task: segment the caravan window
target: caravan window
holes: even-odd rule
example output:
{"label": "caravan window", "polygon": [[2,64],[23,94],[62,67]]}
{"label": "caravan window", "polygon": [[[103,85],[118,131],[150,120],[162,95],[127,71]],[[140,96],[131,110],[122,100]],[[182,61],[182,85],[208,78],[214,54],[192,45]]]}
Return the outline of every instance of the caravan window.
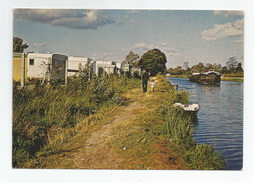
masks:
{"label": "caravan window", "polygon": [[34,59],[29,59],[29,65],[34,65]]}

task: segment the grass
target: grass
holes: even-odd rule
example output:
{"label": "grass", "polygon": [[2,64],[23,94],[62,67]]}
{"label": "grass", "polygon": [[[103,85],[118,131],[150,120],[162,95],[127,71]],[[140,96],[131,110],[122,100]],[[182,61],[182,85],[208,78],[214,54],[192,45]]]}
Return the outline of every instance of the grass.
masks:
{"label": "grass", "polygon": [[[105,140],[103,144],[105,148],[116,153],[121,160],[122,169],[193,169],[204,170],[225,169],[225,161],[220,153],[214,150],[212,146],[204,144],[196,144],[195,140],[192,138],[194,129],[189,118],[185,117],[181,109],[171,107],[175,102],[188,103],[189,99],[189,95],[187,91],[183,91],[179,92],[173,89],[167,79],[162,76],[157,76],[155,79],[156,84],[154,92],[142,93],[141,84],[141,80],[126,79],[121,77],[95,78],[89,83],[87,79],[83,77],[79,77],[70,79],[66,87],[53,86],[41,88],[36,87],[32,90],[16,90],[14,84],[13,139],[13,167],[40,168],[81,168],[73,163],[74,159],[81,158],[74,153],[80,151],[88,138],[90,138],[94,132],[98,132],[106,124],[114,120],[114,116],[122,112],[127,108],[126,104],[132,104],[133,106],[129,108],[128,115],[112,126],[112,132]],[[97,159],[103,158],[103,151],[96,155]]]}
{"label": "grass", "polygon": [[176,102],[185,102],[188,100],[188,96],[186,92],[176,92],[163,77],[160,76],[156,78],[156,91],[144,95],[141,99],[145,104],[145,112],[141,112],[138,117],[127,124],[117,124],[115,127],[114,134],[107,140],[106,145],[122,156],[124,160],[125,167],[128,169],[197,169],[202,170],[206,169],[210,170],[217,169],[225,169],[225,161],[222,155],[214,150],[212,146],[206,144],[202,145],[197,144],[193,138],[193,134],[194,128],[189,118],[184,117],[182,109],[177,108],[173,108],[172,104]]}
{"label": "grass", "polygon": [[[114,76],[110,77],[99,77],[93,76],[89,81],[87,74],[81,74],[76,77],[69,78],[67,86],[61,86],[56,83],[52,82],[53,85],[41,87],[40,85],[40,81],[34,81],[32,89],[19,89],[15,81],[13,85],[13,139],[12,143],[13,147],[12,151],[13,157],[13,167],[23,167],[25,162],[28,162],[36,156],[40,154],[46,148],[45,152],[56,153],[60,147],[59,144],[66,142],[77,132],[75,128],[81,128],[79,124],[84,120],[87,127],[95,124],[102,118],[102,114],[98,111],[106,110],[108,106],[122,105],[126,102],[122,95],[125,91],[136,86],[135,81],[121,77]],[[94,116],[96,113],[99,115]]]}
{"label": "grass", "polygon": [[223,81],[229,81],[240,82],[244,82],[244,78],[242,76],[241,78],[235,77],[224,77],[220,79]]}
{"label": "grass", "polygon": [[238,78],[244,77],[244,72],[240,72],[238,73],[234,73],[226,74],[222,74],[226,77],[240,77]]}

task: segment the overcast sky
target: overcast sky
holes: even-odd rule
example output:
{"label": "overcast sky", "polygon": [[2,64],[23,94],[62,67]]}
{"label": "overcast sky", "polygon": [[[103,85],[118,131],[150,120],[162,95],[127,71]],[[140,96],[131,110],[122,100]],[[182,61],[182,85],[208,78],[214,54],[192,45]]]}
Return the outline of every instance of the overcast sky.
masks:
{"label": "overcast sky", "polygon": [[31,51],[61,53],[70,56],[82,56],[96,59],[97,60],[106,60],[123,61],[127,55],[131,50],[141,56],[150,49],[157,48],[166,54],[167,58],[167,67],[176,67],[178,64],[182,66],[185,61],[189,62],[191,66],[200,62],[209,63],[220,63],[223,67],[229,57],[236,56],[239,61],[243,62],[244,18],[244,11],[208,11],[196,10],[192,11],[188,10],[114,10],[60,9],[14,9],[13,35],[20,37],[30,46],[25,51]]}

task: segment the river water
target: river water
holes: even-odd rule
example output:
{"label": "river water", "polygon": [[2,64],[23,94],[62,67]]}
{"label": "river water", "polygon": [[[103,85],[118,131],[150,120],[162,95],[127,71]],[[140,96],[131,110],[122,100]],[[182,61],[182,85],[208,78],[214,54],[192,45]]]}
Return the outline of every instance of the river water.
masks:
{"label": "river water", "polygon": [[171,84],[177,84],[179,91],[184,89],[189,91],[190,95],[190,103],[197,103],[200,105],[200,109],[198,113],[198,123],[197,121],[194,137],[197,143],[205,143],[213,146],[215,149],[223,154],[228,163],[227,168],[229,170],[241,170],[243,165],[243,95],[243,83],[239,82],[221,81],[221,84],[219,86],[203,85],[197,83],[191,82],[186,78],[168,78]]}

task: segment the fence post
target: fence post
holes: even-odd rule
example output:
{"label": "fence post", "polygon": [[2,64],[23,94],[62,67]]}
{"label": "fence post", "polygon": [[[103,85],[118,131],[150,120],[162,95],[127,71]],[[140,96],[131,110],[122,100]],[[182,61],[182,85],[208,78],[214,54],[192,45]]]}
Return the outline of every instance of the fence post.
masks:
{"label": "fence post", "polygon": [[68,60],[66,60],[65,65],[65,86],[67,84],[68,70]]}
{"label": "fence post", "polygon": [[25,53],[21,53],[21,88],[23,88],[25,84]]}

